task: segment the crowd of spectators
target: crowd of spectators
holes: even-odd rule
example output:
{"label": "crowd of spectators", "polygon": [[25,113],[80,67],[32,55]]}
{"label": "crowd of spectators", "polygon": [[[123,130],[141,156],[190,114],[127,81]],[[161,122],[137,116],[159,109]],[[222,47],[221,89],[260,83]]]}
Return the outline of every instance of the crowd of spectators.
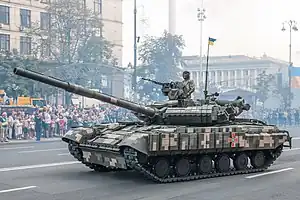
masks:
{"label": "crowd of spectators", "polygon": [[[13,111],[11,113],[3,112],[0,117],[0,142],[7,142],[13,139],[19,140],[26,139],[30,139],[39,141],[42,138],[60,137],[73,126],[88,126],[92,124],[110,123],[120,121],[130,121],[135,119],[131,112],[121,108],[109,105],[102,105],[100,106],[95,106],[89,109],[82,109],[75,107],[64,108],[61,106],[56,107],[52,106],[48,106],[41,109],[36,109],[33,113],[29,113],[18,111],[17,112]],[[285,111],[277,109],[278,110],[265,110],[258,111],[251,111],[243,113],[240,117],[255,118],[265,121],[271,124],[275,124],[281,126],[300,126],[300,121],[299,116],[300,110],[296,109]]]}
{"label": "crowd of spectators", "polygon": [[92,124],[111,123],[119,121],[128,121],[132,120],[134,116],[126,110],[117,107],[106,105],[101,106],[95,106],[89,109],[81,109],[77,107],[73,107],[65,108],[61,106],[56,107],[50,106],[40,109],[37,108],[33,113],[27,113],[23,111],[12,111],[11,113],[3,112],[0,118],[0,142],[7,142],[13,139],[19,140],[24,139],[34,139],[38,141],[42,138],[60,137],[73,126],[88,126]]}

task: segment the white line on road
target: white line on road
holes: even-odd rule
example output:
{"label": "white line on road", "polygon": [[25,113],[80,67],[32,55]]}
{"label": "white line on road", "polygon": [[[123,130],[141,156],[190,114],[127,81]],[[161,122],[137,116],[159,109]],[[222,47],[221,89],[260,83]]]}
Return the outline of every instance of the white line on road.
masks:
{"label": "white line on road", "polygon": [[71,153],[64,153],[60,154],[56,154],[59,156],[71,155],[69,154]]}
{"label": "white line on road", "polygon": [[29,169],[41,168],[50,167],[59,166],[68,165],[77,164],[81,162],[75,161],[71,161],[69,162],[52,163],[46,164],[31,165],[27,166],[12,167],[6,168],[0,168],[0,172],[4,172],[13,171]]}
{"label": "white line on road", "polygon": [[38,187],[36,186],[26,186],[28,187],[23,187],[10,189],[4,190],[0,190],[0,193],[5,193],[17,191],[26,190]]}
{"label": "white line on road", "polygon": [[278,170],[277,170],[263,173],[255,175],[245,177],[245,178],[250,179],[258,177],[267,175],[272,174],[278,173],[286,171],[292,170],[295,168],[286,168]]}
{"label": "white line on road", "polygon": [[31,149],[35,147],[33,146],[22,146],[20,147],[14,147],[0,148],[0,150],[8,150],[21,149]]}
{"label": "white line on road", "polygon": [[300,140],[300,137],[293,137],[292,140]]}
{"label": "white line on road", "polygon": [[300,150],[300,148],[294,148],[290,149],[284,149],[283,152],[291,151]]}
{"label": "white line on road", "polygon": [[67,150],[67,148],[59,148],[55,149],[49,149],[39,150],[25,151],[21,151],[17,153],[28,153],[43,152],[54,151]]}

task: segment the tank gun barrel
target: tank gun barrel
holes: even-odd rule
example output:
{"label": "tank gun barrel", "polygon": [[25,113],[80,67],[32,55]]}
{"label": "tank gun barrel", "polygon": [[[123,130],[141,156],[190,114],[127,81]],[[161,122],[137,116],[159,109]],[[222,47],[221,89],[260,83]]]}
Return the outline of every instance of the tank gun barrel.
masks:
{"label": "tank gun barrel", "polygon": [[17,75],[24,77],[44,83],[49,85],[63,89],[69,92],[73,93],[87,97],[92,98],[111,104],[139,113],[152,117],[156,115],[156,110],[153,108],[148,107],[137,104],[133,102],[122,99],[109,95],[98,92],[81,87],[71,83],[54,78],[55,77],[46,76],[43,74],[24,69],[20,68],[14,68],[13,72]]}

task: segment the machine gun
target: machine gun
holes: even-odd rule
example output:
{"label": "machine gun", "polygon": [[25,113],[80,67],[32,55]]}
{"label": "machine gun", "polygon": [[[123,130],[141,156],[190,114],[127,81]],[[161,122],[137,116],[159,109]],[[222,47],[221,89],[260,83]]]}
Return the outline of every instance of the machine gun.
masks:
{"label": "machine gun", "polygon": [[14,74],[34,80],[56,87],[60,88],[72,93],[95,99],[130,110],[142,121],[148,124],[162,124],[177,125],[200,126],[204,126],[222,124],[230,123],[232,121],[244,110],[248,107],[241,98],[237,98],[237,100],[233,101],[212,100],[208,103],[184,107],[171,107],[167,106],[158,108],[153,105],[144,106],[133,102],[106,94],[87,89],[77,85],[52,77],[43,75],[43,74],[19,68],[14,68]]}
{"label": "machine gun", "polygon": [[184,99],[183,94],[183,86],[182,82],[177,82],[179,81],[173,82],[159,82],[151,79],[143,78],[141,79],[144,80],[145,80],[161,86],[162,86],[161,91],[162,92],[164,96],[168,96],[169,100],[182,100]]}
{"label": "machine gun", "polygon": [[153,83],[158,85],[165,86],[163,85],[167,85],[170,83],[165,83],[156,81],[151,79],[146,78],[142,78],[142,80],[145,80]]}

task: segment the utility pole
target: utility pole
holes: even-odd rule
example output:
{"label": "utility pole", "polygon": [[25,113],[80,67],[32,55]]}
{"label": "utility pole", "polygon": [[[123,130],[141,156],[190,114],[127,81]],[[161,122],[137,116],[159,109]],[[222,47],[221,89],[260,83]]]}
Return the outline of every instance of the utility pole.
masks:
{"label": "utility pole", "polygon": [[169,23],[168,21],[169,28],[169,32],[171,35],[175,35],[176,31],[176,0],[170,0],[168,1],[169,13]]}
{"label": "utility pole", "polygon": [[288,74],[289,90],[288,107],[291,107],[291,100],[292,95],[291,88],[291,71],[290,67],[294,66],[293,65],[292,60],[292,51],[291,47],[292,43],[292,31],[298,31],[297,24],[298,23],[294,20],[290,20],[282,23],[283,25],[282,29],[281,29],[283,32],[286,31],[285,26],[285,24],[287,24],[289,28],[289,65]]}
{"label": "utility pole", "polygon": [[133,80],[133,84],[134,100],[136,103],[137,99],[137,74],[136,70],[137,66],[137,7],[136,2],[137,4],[136,0],[134,0],[134,65]]}
{"label": "utility pole", "polygon": [[203,22],[206,18],[205,14],[205,10],[203,5],[203,0],[201,0],[201,8],[198,8],[197,11],[198,11],[197,16],[198,20],[200,23],[200,44],[199,48],[200,47],[199,55],[200,71],[200,76],[201,77],[197,76],[197,86],[198,88],[200,84],[200,80],[201,82],[205,79],[202,78],[203,68],[202,46],[203,40],[202,41],[203,35]]}

